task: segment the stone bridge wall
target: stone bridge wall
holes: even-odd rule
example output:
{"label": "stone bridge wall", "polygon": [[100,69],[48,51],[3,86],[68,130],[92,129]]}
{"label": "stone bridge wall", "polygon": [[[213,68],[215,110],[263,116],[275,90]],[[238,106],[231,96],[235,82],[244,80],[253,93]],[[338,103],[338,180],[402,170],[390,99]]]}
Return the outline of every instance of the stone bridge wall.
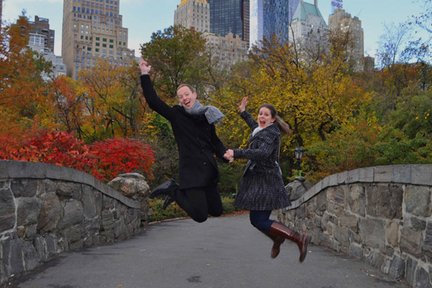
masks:
{"label": "stone bridge wall", "polygon": [[432,165],[392,165],[365,168],[344,172],[327,177],[309,189],[287,209],[279,211],[278,218],[289,226],[308,231],[311,235],[314,244],[328,247],[332,249],[364,260],[395,279],[404,279],[411,287],[432,287],[431,277],[432,271]]}
{"label": "stone bridge wall", "polygon": [[16,275],[32,270],[46,261],[63,252],[127,239],[140,230],[142,213],[140,202],[126,197],[112,188],[103,184],[88,174],[72,169],[47,164],[11,161],[0,161],[0,286]]}

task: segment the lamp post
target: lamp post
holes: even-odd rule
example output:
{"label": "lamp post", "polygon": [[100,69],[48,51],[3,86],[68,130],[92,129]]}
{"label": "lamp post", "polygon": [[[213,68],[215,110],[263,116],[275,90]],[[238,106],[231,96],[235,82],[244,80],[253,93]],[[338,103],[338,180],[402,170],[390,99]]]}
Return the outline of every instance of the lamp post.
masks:
{"label": "lamp post", "polygon": [[296,147],[294,151],[295,157],[297,161],[297,168],[298,174],[295,178],[300,181],[304,181],[304,177],[302,175],[301,161],[305,151],[303,147],[299,146],[300,147]]}

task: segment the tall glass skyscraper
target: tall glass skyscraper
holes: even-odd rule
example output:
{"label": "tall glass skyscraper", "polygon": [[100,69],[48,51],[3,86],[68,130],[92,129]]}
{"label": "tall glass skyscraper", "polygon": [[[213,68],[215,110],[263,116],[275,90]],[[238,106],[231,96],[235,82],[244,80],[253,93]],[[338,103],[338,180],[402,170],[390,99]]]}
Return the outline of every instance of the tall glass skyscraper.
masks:
{"label": "tall glass skyscraper", "polygon": [[263,0],[250,0],[250,29],[249,44],[250,46],[258,44],[263,38]]}
{"label": "tall glass skyscraper", "polygon": [[300,1],[301,0],[263,0],[263,37],[270,39],[274,35],[279,39],[281,43],[287,42],[289,39],[289,26],[293,17],[295,11]]}
{"label": "tall glass skyscraper", "polygon": [[0,0],[0,26],[1,28],[2,20],[2,12],[3,0]]}
{"label": "tall glass skyscraper", "polygon": [[242,19],[243,7],[243,0],[209,0],[210,8],[210,32],[220,36],[225,36],[230,32],[243,38],[243,23]]}
{"label": "tall glass skyscraper", "polygon": [[274,34],[282,43],[289,40],[290,36],[290,31],[289,26],[292,20],[294,14],[301,0],[250,0],[250,44],[257,44],[265,38],[270,39]]}

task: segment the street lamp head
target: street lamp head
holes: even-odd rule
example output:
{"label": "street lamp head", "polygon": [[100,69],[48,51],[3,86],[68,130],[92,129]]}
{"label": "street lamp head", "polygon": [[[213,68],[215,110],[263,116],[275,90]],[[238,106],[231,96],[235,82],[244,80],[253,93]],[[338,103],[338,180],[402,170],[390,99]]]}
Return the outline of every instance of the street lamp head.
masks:
{"label": "street lamp head", "polygon": [[304,150],[305,151],[303,147],[299,146],[300,147],[296,147],[294,151],[295,155],[295,157],[297,160],[301,160],[304,154]]}

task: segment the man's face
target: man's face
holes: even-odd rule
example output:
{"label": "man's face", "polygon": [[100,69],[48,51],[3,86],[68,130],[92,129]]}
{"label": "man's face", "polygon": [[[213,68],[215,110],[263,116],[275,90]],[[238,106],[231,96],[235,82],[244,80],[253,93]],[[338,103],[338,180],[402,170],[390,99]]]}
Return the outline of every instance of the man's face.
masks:
{"label": "man's face", "polygon": [[192,92],[190,88],[186,86],[183,86],[177,90],[177,94],[179,101],[180,105],[181,105],[185,108],[190,109],[195,103],[197,98],[197,94],[194,92]]}

